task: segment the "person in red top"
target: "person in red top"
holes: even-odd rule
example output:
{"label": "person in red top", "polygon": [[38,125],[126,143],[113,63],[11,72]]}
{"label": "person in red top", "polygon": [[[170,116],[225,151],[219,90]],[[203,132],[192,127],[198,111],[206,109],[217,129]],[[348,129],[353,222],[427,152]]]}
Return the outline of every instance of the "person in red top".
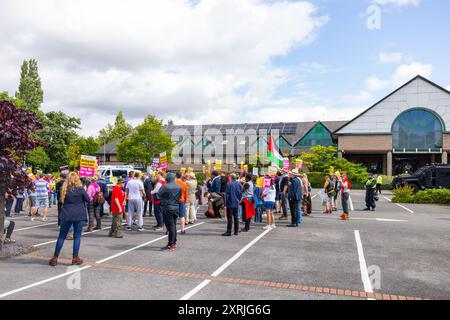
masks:
{"label": "person in red top", "polygon": [[125,198],[125,194],[123,190],[125,180],[119,178],[117,185],[113,189],[111,195],[111,203],[112,225],[109,233],[109,237],[123,238],[121,231],[122,220],[122,216],[125,211],[124,204]]}
{"label": "person in red top", "polygon": [[186,233],[185,229],[186,213],[186,204],[188,197],[188,193],[187,184],[182,180],[182,176],[183,176],[181,172],[177,172],[176,175],[175,183],[176,183],[181,186],[182,190],[182,192],[181,196],[179,200],[180,204],[179,211],[179,215],[181,227],[181,234],[185,234]]}

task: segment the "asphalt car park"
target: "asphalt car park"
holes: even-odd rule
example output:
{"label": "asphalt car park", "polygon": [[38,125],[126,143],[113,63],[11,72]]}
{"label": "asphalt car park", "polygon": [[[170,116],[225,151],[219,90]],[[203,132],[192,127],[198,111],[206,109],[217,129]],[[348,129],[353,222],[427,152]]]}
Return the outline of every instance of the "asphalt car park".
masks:
{"label": "asphalt car park", "polygon": [[80,256],[86,261],[81,267],[70,266],[72,241],[66,241],[58,267],[47,266],[57,238],[56,209],[50,209],[50,222],[29,221],[26,215],[17,216],[14,237],[19,243],[35,248],[28,254],[0,261],[0,299],[87,299],[162,299],[177,300],[218,299],[233,300],[260,299],[264,300],[345,299],[450,299],[450,207],[429,205],[397,205],[390,201],[391,196],[388,192],[381,196],[375,212],[364,212],[364,191],[353,190],[351,199],[356,210],[351,213],[349,222],[339,220],[340,211],[330,215],[323,214],[319,196],[313,198],[313,215],[303,218],[303,224],[298,228],[286,228],[287,222],[277,220],[277,229],[263,230],[264,224],[252,224],[250,232],[231,237],[222,237],[227,220],[211,220],[204,217],[204,207],[200,208],[197,223],[189,227],[185,235],[178,234],[178,248],[172,252],[163,252],[159,249],[167,243],[165,232],[153,231],[154,218],[145,218],[144,232],[125,231],[123,240],[107,237],[111,218],[103,218],[103,229],[83,235]]}

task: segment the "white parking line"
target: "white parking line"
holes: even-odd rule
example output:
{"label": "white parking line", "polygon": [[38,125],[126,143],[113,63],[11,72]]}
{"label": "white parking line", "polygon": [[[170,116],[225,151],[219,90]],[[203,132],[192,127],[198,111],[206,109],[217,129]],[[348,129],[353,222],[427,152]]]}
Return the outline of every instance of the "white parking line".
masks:
{"label": "white parking line", "polygon": [[[379,218],[369,218],[355,217],[351,217],[350,215],[350,220],[364,220],[371,221],[390,222],[408,222],[408,220],[389,219]],[[326,219],[337,220],[341,220],[340,218],[336,217],[323,217],[317,216],[319,217],[314,217],[312,218]]]}
{"label": "white parking line", "polygon": [[414,211],[413,211],[406,207],[402,205],[396,203],[395,205],[396,205],[404,209],[409,212],[409,213],[414,214]]}
{"label": "white parking line", "polygon": [[37,228],[46,226],[53,225],[57,224],[57,222],[53,222],[53,223],[42,224],[29,227],[27,227],[19,229],[15,229],[14,232],[16,232],[28,230]]}
{"label": "white parking line", "polygon": [[[410,213],[412,214],[415,212],[410,209],[402,205],[396,203],[394,204],[404,209]],[[392,200],[386,197],[382,197],[385,199],[390,202],[392,202]]]}
{"label": "white parking line", "polygon": [[[218,276],[244,253],[263,237],[269,232],[272,230],[270,228],[262,233],[256,238],[251,242],[248,244],[216,270],[216,271],[211,274],[212,277],[216,277]],[[197,293],[205,287],[212,281],[210,280],[205,280],[202,282],[197,286],[182,297],[178,300],[188,300]]]}
{"label": "white parking line", "polygon": [[360,270],[365,292],[372,293],[373,293],[373,289],[369,277],[367,266],[364,256],[364,254],[359,232],[360,231],[356,230],[354,232],[356,241],[359,260],[360,266]]}
{"label": "white parking line", "polygon": [[[73,273],[79,272],[94,267],[91,265],[87,265],[78,269],[72,270],[56,276],[36,282],[26,286],[4,293],[0,295],[0,299],[11,295],[20,292],[27,290],[31,288],[36,287],[49,282],[62,278],[69,275]],[[119,253],[104,259],[97,261],[96,264],[101,264],[107,261],[111,260],[127,253],[131,252],[140,248],[161,240],[168,237],[166,235],[147,242]],[[192,226],[185,228],[187,230],[204,224],[204,222],[200,222]],[[176,231],[180,233],[180,230]]]}

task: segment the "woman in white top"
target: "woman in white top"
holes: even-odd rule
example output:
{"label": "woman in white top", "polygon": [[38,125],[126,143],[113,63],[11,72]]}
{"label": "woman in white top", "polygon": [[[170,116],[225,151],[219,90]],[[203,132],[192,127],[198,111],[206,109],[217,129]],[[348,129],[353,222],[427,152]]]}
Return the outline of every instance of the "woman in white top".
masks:
{"label": "woman in white top", "polygon": [[276,194],[275,186],[274,185],[273,180],[271,180],[270,186],[263,189],[262,197],[264,202],[264,208],[266,212],[267,216],[267,226],[263,228],[266,229],[264,230],[276,228],[275,224],[275,220],[273,215],[273,211],[275,206]]}

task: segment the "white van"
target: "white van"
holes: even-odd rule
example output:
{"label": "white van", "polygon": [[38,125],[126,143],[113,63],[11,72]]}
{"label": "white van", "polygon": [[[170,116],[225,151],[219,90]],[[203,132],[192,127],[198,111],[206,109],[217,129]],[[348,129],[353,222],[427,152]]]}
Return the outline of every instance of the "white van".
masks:
{"label": "white van", "polygon": [[111,165],[109,166],[99,166],[98,171],[100,175],[105,177],[106,182],[109,184],[117,184],[117,180],[123,176],[127,177],[130,171],[137,171],[139,170],[135,170],[133,166],[129,165]]}

